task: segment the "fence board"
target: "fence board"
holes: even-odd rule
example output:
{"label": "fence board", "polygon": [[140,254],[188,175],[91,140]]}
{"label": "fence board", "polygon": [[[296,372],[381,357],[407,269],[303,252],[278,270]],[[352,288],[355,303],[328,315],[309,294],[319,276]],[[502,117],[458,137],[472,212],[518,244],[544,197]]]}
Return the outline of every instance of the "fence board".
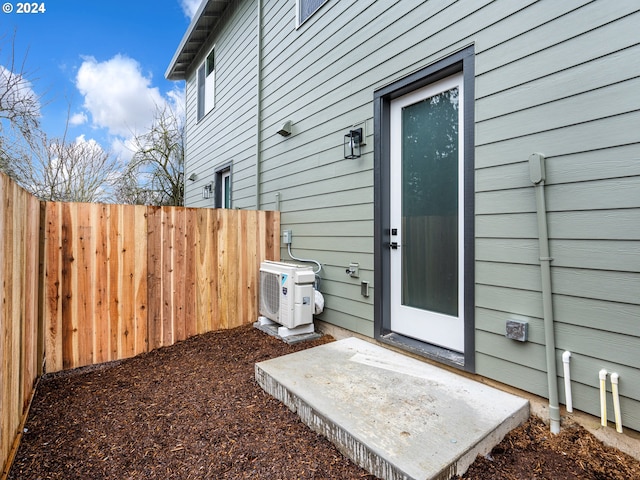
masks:
{"label": "fence board", "polygon": [[43,314],[47,321],[45,344],[45,350],[47,354],[47,366],[54,371],[63,370],[62,353],[62,307],[61,290],[62,272],[61,268],[62,230],[61,211],[62,203],[46,203],[45,208],[45,236],[46,240],[44,250],[44,280],[45,294],[43,300]]}
{"label": "fence board", "polygon": [[[133,332],[135,331],[135,261],[135,239],[134,235],[135,229],[135,210],[128,214],[119,215],[120,220],[119,225],[118,245],[119,267],[119,287],[120,328],[118,332],[119,344],[121,345],[119,357],[129,357],[135,355],[135,341]],[[114,208],[123,209],[123,206],[114,206]]]}
{"label": "fence board", "polygon": [[162,334],[162,285],[161,281],[162,277],[162,213],[160,208],[150,207],[147,213],[147,225],[148,233],[147,237],[148,251],[148,322],[149,348],[150,350],[161,346]]}
{"label": "fence board", "polygon": [[72,368],[74,363],[79,364],[78,359],[74,357],[74,328],[72,323],[76,315],[72,312],[72,308],[75,303],[74,295],[75,291],[74,277],[77,277],[75,268],[71,268],[73,260],[73,228],[71,206],[68,204],[61,204],[61,211],[62,230],[61,239],[61,261],[62,265],[60,286],[61,288],[62,337],[62,364],[64,369]]}
{"label": "fence board", "polygon": [[22,245],[25,253],[24,280],[24,297],[23,302],[25,328],[23,337],[24,345],[21,349],[24,367],[23,382],[23,402],[22,407],[24,411],[28,404],[28,395],[39,373],[38,360],[39,333],[38,308],[39,266],[40,220],[40,206],[38,201],[28,196],[24,195],[26,217],[25,222],[25,230]]}
{"label": "fence board", "polygon": [[104,340],[104,343],[108,344],[109,356],[109,360],[117,358],[121,355],[119,338],[121,328],[120,324],[121,318],[121,301],[120,297],[121,293],[120,284],[121,273],[120,268],[120,252],[122,248],[121,242],[120,229],[121,209],[111,205],[108,209],[106,262],[107,278],[107,316],[103,322],[103,327],[101,331],[108,336],[108,340]]}
{"label": "fence board", "polygon": [[20,425],[26,413],[42,360],[40,346],[42,333],[38,328],[39,304],[38,305],[40,234],[40,202],[19,187],[6,176],[0,174],[0,250],[2,257],[0,268],[0,461],[3,476],[9,466],[12,447],[19,434]]}
{"label": "fence board", "polygon": [[172,279],[173,291],[172,295],[174,299],[172,312],[174,336],[173,342],[184,340],[186,338],[185,297],[186,261],[186,249],[185,226],[186,218],[190,213],[183,208],[181,211],[174,210],[173,247],[172,269],[171,273]]}
{"label": "fence board", "polygon": [[[239,266],[242,261],[242,255],[239,255],[238,246],[239,241],[237,216],[233,214],[233,210],[224,210],[227,224],[223,232],[226,232],[226,254],[219,261],[221,266],[226,272],[226,282],[224,286],[226,293],[225,297],[227,301],[226,305],[227,309],[221,315],[220,320],[222,328],[232,328],[241,324],[243,320],[238,318],[238,312],[237,305],[239,285]],[[226,260],[229,258],[235,258],[236,260],[232,265]]]}
{"label": "fence board", "polygon": [[147,258],[147,208],[142,206],[136,206],[134,212],[135,219],[134,224],[134,229],[131,240],[134,244],[135,258],[136,259],[134,275],[135,281],[135,314],[134,318],[135,324],[134,330],[135,334],[134,349],[133,354],[136,355],[148,351],[148,288],[147,280],[148,278],[148,271],[146,261],[140,261]]}
{"label": "fence board", "polygon": [[224,234],[228,229],[226,212],[222,210],[217,210],[216,216],[218,249],[214,254],[214,272],[217,272],[216,280],[218,284],[216,290],[214,306],[218,307],[214,309],[213,330],[227,328],[222,322],[223,317],[228,312],[228,284],[227,271],[225,267],[224,259],[226,254],[228,239]]}
{"label": "fence board", "polygon": [[94,352],[95,326],[95,276],[94,267],[95,253],[94,232],[95,228],[93,216],[96,205],[87,205],[76,212],[77,234],[73,236],[77,241],[74,253],[74,262],[76,266],[77,277],[76,298],[77,315],[74,321],[74,327],[78,333],[78,361],[83,365],[89,365],[95,362]]}
{"label": "fence board", "polygon": [[189,208],[185,221],[185,240],[185,275],[183,280],[184,284],[184,295],[185,303],[184,308],[185,326],[185,330],[184,334],[187,338],[198,333],[196,317],[197,313],[196,298],[196,265],[197,257],[196,253],[197,241],[196,233],[197,211]]}
{"label": "fence board", "polygon": [[173,344],[174,323],[173,320],[173,301],[175,292],[174,288],[173,265],[174,267],[173,248],[174,219],[173,214],[175,213],[173,209],[162,209],[162,225],[161,229],[162,241],[161,251],[162,265],[161,279],[162,289],[162,306],[161,310],[162,320],[162,327],[161,346],[169,345]]}
{"label": "fence board", "polygon": [[95,362],[100,363],[107,362],[110,358],[110,338],[108,306],[109,308],[109,294],[108,255],[109,209],[109,205],[96,205],[96,213],[98,216],[96,220],[95,245],[95,249],[93,253],[95,257],[94,263],[95,267],[95,291],[96,297],[94,314],[96,318],[106,319],[106,321],[96,323],[96,331],[94,347],[95,357]]}
{"label": "fence board", "polygon": [[214,210],[206,209],[201,209],[197,211],[196,220],[196,236],[197,238],[196,249],[196,331],[199,332],[213,329],[212,321],[214,317],[213,302],[212,294],[214,290],[212,251],[217,249],[217,245],[216,238],[209,234],[208,229],[212,225]]}
{"label": "fence board", "polygon": [[208,261],[210,264],[207,281],[209,285],[210,291],[208,295],[211,306],[211,315],[206,326],[207,329],[216,330],[222,328],[219,319],[223,307],[220,300],[221,289],[224,288],[225,280],[220,273],[218,252],[224,247],[223,237],[219,234],[225,227],[221,219],[222,210],[215,210],[211,212],[209,220],[210,224],[205,227],[207,236],[207,240],[211,240],[212,244],[208,251],[209,256]]}
{"label": "fence board", "polygon": [[15,314],[13,306],[14,258],[14,230],[15,226],[14,209],[15,200],[14,185],[6,181],[2,186],[2,208],[0,212],[4,217],[1,222],[4,230],[2,235],[4,260],[0,268],[2,279],[2,295],[0,307],[0,322],[3,334],[0,338],[0,368],[3,389],[0,393],[0,410],[9,412],[7,419],[3,414],[3,422],[0,441],[2,448],[2,455],[3,461],[8,456],[11,443],[20,418],[14,404],[13,399],[17,392],[15,377],[20,368],[20,364],[14,355],[15,346],[14,341],[17,336],[15,332]]}

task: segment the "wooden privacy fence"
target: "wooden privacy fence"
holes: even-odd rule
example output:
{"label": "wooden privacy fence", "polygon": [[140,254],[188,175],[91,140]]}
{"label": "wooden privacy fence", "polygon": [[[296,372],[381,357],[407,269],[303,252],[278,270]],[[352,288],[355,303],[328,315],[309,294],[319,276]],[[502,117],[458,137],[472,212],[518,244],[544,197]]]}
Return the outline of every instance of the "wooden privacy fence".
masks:
{"label": "wooden privacy fence", "polygon": [[230,328],[254,321],[258,317],[257,305],[259,265],[262,260],[279,258],[280,214],[276,212],[41,202],[0,173],[0,465],[5,476],[20,438],[21,423],[26,417],[37,379],[43,372],[43,358],[49,372],[126,358],[208,331]]}
{"label": "wooden privacy fence", "polygon": [[42,328],[39,324],[38,307],[40,201],[20,188],[6,176],[0,174],[0,449],[0,465],[5,469],[10,452],[34,389],[35,381],[41,372],[42,360]]}
{"label": "wooden privacy fence", "polygon": [[260,261],[279,257],[279,212],[90,204],[46,203],[44,219],[44,287],[43,312],[46,323],[46,371],[51,372],[125,358],[182,340],[190,336],[214,330],[230,328],[255,321],[257,317],[257,283]]}

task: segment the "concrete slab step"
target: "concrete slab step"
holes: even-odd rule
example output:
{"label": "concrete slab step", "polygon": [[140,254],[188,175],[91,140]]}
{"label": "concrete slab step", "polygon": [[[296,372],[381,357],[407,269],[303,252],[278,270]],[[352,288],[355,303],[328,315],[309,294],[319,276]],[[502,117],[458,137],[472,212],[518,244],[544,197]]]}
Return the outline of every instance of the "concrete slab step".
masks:
{"label": "concrete slab step", "polygon": [[524,422],[529,416],[528,401],[432,365],[356,338],[349,338],[255,364],[256,380],[263,389],[284,403],[315,431],[324,435],[352,460],[379,478],[388,479],[448,479],[467,470],[478,454],[485,455],[512,429]]}

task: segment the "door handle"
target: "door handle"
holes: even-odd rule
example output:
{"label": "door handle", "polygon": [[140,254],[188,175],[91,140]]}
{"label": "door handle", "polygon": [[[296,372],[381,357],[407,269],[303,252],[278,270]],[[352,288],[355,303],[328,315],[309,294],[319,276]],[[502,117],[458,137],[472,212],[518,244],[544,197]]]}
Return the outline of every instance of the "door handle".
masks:
{"label": "door handle", "polygon": [[397,250],[399,246],[397,242],[390,242],[389,247],[390,245],[390,249],[392,249]]}

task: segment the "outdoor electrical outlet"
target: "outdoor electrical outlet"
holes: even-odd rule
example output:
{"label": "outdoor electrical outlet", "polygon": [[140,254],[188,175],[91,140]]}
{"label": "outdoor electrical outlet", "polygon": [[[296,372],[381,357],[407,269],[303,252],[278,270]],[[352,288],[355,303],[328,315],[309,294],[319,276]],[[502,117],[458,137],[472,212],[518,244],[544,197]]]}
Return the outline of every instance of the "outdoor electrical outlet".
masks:
{"label": "outdoor electrical outlet", "polygon": [[359,276],[359,265],[358,263],[354,263],[352,262],[346,270],[346,273],[353,278],[358,278]]}
{"label": "outdoor electrical outlet", "polygon": [[528,324],[526,321],[516,320],[507,320],[506,325],[506,337],[513,340],[524,342],[528,341]]}
{"label": "outdoor electrical outlet", "polygon": [[282,238],[283,236],[283,243],[286,245],[290,245],[292,242],[292,230],[284,230],[283,233]]}

